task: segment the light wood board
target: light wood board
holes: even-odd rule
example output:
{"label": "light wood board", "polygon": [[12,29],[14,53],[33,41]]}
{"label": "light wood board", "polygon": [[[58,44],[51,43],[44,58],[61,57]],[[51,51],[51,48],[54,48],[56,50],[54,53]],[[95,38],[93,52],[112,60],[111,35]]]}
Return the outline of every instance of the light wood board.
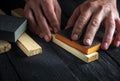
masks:
{"label": "light wood board", "polygon": [[55,38],[54,34],[53,37],[52,41],[56,44],[64,49],[69,52],[73,55],[77,57],[83,61],[87,63],[97,60],[99,56],[98,52],[94,52],[88,55],[87,55],[76,49],[70,46]]}
{"label": "light wood board", "polygon": [[42,49],[41,46],[40,46],[28,35],[29,34],[23,33],[21,37],[17,40],[17,44],[18,46],[27,56],[31,56],[42,53]]}
{"label": "light wood board", "polygon": [[0,8],[0,15],[5,15],[5,14]]}
{"label": "light wood board", "polygon": [[2,40],[0,40],[0,54],[7,52],[11,49],[11,44],[9,42]]}

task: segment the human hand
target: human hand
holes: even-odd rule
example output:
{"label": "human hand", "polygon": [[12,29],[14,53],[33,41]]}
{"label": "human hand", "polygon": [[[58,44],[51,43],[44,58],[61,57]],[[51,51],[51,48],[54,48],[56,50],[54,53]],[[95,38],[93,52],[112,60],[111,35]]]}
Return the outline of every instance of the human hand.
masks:
{"label": "human hand", "polygon": [[39,37],[43,38],[47,41],[45,42],[49,42],[51,39],[51,32],[54,32],[55,33],[59,31],[60,30],[61,14],[61,9],[57,1],[58,0],[27,0],[26,3],[24,10],[25,17],[28,19],[29,28],[32,32],[36,33]]}
{"label": "human hand", "polygon": [[[115,33],[114,42],[113,42],[116,47],[118,47],[120,44],[120,20],[116,5],[116,0],[86,0],[83,4],[79,5],[75,10],[69,20],[66,27],[67,28],[74,26],[71,36],[72,39],[74,40],[78,40],[83,32],[83,28],[87,25],[87,27],[83,42],[86,45],[91,45],[95,36],[95,35],[98,30],[101,23],[103,23],[105,28],[105,31],[101,46],[102,49],[107,50],[109,47],[113,39],[113,36]],[[87,24],[88,22],[88,26]]]}

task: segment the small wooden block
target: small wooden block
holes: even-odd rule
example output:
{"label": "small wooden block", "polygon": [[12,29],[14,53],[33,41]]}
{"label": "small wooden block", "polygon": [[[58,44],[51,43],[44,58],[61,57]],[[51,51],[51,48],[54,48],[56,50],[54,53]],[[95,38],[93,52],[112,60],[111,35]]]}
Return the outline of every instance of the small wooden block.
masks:
{"label": "small wooden block", "polygon": [[5,14],[0,8],[0,15],[5,15]]}
{"label": "small wooden block", "polygon": [[8,52],[11,48],[11,44],[10,43],[6,41],[0,40],[0,54],[3,53]]}
{"label": "small wooden block", "polygon": [[[83,43],[83,36],[79,39],[81,40],[73,41],[70,39],[71,37],[72,28],[69,29],[65,30],[58,32],[60,33],[55,34],[55,38],[63,42],[76,49],[81,51],[82,52],[86,54],[91,54],[93,52],[97,51],[100,47],[101,43],[100,42],[102,38],[102,36],[100,36],[100,34],[97,35],[94,40],[92,45],[90,46],[85,46]],[[100,33],[100,32],[99,31],[99,33]]]}
{"label": "small wooden block", "polygon": [[22,8],[19,8],[12,10],[11,13],[13,16],[22,17],[24,17],[24,10]]}
{"label": "small wooden block", "polygon": [[42,49],[30,36],[25,33],[23,33],[23,35],[17,40],[17,44],[20,49],[28,56],[31,56],[42,53]]}
{"label": "small wooden block", "polygon": [[97,60],[99,56],[98,52],[94,52],[88,55],[87,55],[80,51],[74,48],[59,40],[55,38],[54,34],[53,37],[52,42],[53,40],[53,42],[67,51],[77,57],[83,61],[87,63]]}

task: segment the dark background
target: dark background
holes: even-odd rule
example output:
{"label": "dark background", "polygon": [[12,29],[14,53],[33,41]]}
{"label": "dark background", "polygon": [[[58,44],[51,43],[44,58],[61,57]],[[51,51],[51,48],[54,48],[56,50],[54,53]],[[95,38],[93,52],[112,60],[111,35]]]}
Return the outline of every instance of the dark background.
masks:
{"label": "dark background", "polygon": [[5,10],[5,13],[10,14],[10,12],[12,9],[19,8],[24,8],[25,2],[24,0],[0,0],[0,10],[1,8],[4,12]]}

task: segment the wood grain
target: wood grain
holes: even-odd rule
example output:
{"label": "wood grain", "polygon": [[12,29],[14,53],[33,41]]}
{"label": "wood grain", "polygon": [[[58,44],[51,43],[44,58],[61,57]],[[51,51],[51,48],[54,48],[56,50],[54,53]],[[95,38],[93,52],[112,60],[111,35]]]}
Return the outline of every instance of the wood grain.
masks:
{"label": "wood grain", "polygon": [[31,56],[42,53],[42,49],[41,46],[40,46],[28,35],[29,34],[23,33],[21,37],[17,40],[17,44],[18,46],[27,56]]}
{"label": "wood grain", "polygon": [[0,8],[0,15],[5,15],[5,14]]}
{"label": "wood grain", "polygon": [[0,40],[0,54],[7,52],[11,49],[11,44],[10,43],[6,41]]}

